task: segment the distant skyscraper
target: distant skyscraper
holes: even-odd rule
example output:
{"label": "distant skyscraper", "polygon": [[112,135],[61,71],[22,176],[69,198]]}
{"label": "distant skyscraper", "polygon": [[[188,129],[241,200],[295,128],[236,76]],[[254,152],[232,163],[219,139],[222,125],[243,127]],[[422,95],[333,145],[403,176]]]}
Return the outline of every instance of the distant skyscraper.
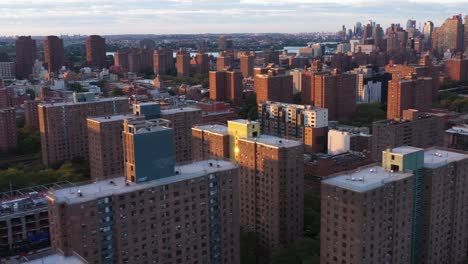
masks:
{"label": "distant skyscraper", "polygon": [[406,31],[409,32],[414,32],[416,29],[416,20],[409,19],[407,22],[406,27]]}
{"label": "distant skyscraper", "polygon": [[392,24],[390,28],[388,28],[386,33],[387,37],[387,51],[396,51],[404,49],[406,49],[408,41],[408,32],[402,29],[399,25],[400,24]]}
{"label": "distant skyscraper", "polygon": [[433,49],[440,51],[438,52],[443,52],[447,50],[462,52],[463,50],[463,44],[464,40],[463,35],[463,26],[462,19],[461,15],[457,15],[450,18],[446,19],[442,26],[438,27],[434,29],[433,44]]}
{"label": "distant skyscraper", "polygon": [[177,75],[180,77],[186,77],[190,76],[190,54],[184,49],[179,49],[176,56],[176,61]]}
{"label": "distant skyscraper", "polygon": [[379,47],[380,51],[384,51],[383,48],[383,40],[384,34],[383,30],[380,25],[381,24],[377,24],[373,29],[372,33],[372,37],[374,40],[374,44],[378,49]]}
{"label": "distant skyscraper", "polygon": [[106,67],[106,48],[105,39],[100,36],[96,35],[92,35],[86,38],[86,57],[88,65],[94,67],[98,68],[102,68]]}
{"label": "distant skyscraper", "polygon": [[17,38],[15,46],[16,50],[16,78],[21,79],[28,78],[31,73],[32,75],[32,69],[34,65],[36,58],[36,41],[29,36],[21,36]]}
{"label": "distant skyscraper", "polygon": [[354,27],[354,34],[357,36],[361,36],[362,34],[362,23],[360,22],[356,22],[355,26]]}
{"label": "distant skyscraper", "polygon": [[467,53],[468,55],[468,15],[466,16],[465,16],[464,33],[464,47],[465,53]]}
{"label": "distant skyscraper", "polygon": [[434,25],[432,21],[429,21],[425,22],[423,30],[424,40],[424,48],[427,49],[431,49],[432,47],[432,36],[434,29]]}
{"label": "distant skyscraper", "polygon": [[210,93],[210,99],[216,101],[222,101],[231,100],[234,102],[238,102],[242,97],[243,86],[242,81],[243,80],[241,71],[209,71]]}
{"label": "distant skyscraper", "polygon": [[145,49],[152,51],[154,51],[156,49],[156,45],[154,40],[148,39],[144,39],[139,42],[140,48]]}
{"label": "distant skyscraper", "polygon": [[49,72],[56,72],[65,64],[64,49],[63,40],[59,38],[56,36],[47,36],[44,41],[44,63],[47,65]]}
{"label": "distant skyscraper", "polygon": [[363,38],[365,40],[372,37],[372,34],[373,30],[372,25],[373,24],[369,23],[364,27]]}
{"label": "distant skyscraper", "polygon": [[243,77],[246,78],[253,77],[253,70],[254,66],[255,54],[254,52],[243,52],[240,56],[240,66]]}

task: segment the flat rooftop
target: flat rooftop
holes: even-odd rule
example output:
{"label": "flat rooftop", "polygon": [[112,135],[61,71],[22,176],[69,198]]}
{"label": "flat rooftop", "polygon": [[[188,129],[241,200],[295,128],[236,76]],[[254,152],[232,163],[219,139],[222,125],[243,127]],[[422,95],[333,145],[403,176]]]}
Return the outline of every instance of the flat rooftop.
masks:
{"label": "flat rooftop", "polygon": [[171,130],[172,130],[172,128],[164,127],[165,126],[153,125],[148,125],[150,126],[141,127],[137,127],[136,131],[132,134],[144,134],[158,131]]}
{"label": "flat rooftop", "polygon": [[145,106],[146,105],[160,105],[160,103],[158,102],[144,102],[136,104],[137,105]]}
{"label": "flat rooftop", "polygon": [[468,159],[468,155],[461,153],[454,152],[435,148],[436,149],[431,149],[424,152],[424,167],[433,169],[447,165],[449,163],[458,161],[466,159]]}
{"label": "flat rooftop", "polygon": [[[85,202],[109,196],[122,194],[164,185],[195,178],[208,174],[237,168],[237,165],[231,162],[220,160],[206,160],[181,166],[176,166],[175,170],[179,173],[178,175],[141,183],[138,184],[131,182],[127,184],[126,180],[123,176],[112,179],[105,180],[85,185],[77,186],[63,189],[53,190],[48,193],[48,199],[53,200],[58,203],[63,203],[72,204]],[[81,192],[82,196],[78,196],[78,192]]]}
{"label": "flat rooftop", "polygon": [[245,124],[249,124],[247,123],[254,124],[259,124],[259,122],[247,120],[248,119],[238,119],[236,120],[232,120],[228,121],[228,123],[232,123]]}
{"label": "flat rooftop", "polygon": [[252,138],[247,138],[239,139],[239,140],[251,142],[256,142],[256,143],[278,148],[285,147],[292,147],[301,146],[302,142],[291,140],[286,139],[274,136],[266,135],[260,135],[260,136]]}
{"label": "flat rooftop", "polygon": [[346,189],[357,192],[366,192],[383,186],[388,183],[412,177],[412,173],[404,173],[396,172],[392,173],[384,170],[381,166],[374,165],[356,171],[334,177],[323,181],[324,183]]}
{"label": "flat rooftop", "polygon": [[84,262],[79,258],[75,256],[66,257],[62,255],[56,254],[52,255],[51,255],[33,260],[24,262],[22,263],[33,264],[59,264],[57,263],[64,264],[82,264],[86,263]]}
{"label": "flat rooftop", "polygon": [[71,105],[90,104],[94,103],[105,102],[113,101],[126,100],[127,102],[128,98],[126,97],[114,97],[112,98],[98,98],[94,101],[78,102],[76,102],[76,103],[72,101],[68,102],[47,103],[43,103],[39,104],[39,106],[46,107],[55,107]]}
{"label": "flat rooftop", "polygon": [[468,125],[463,125],[465,126],[455,126],[445,131],[447,133],[453,134],[468,135]]}
{"label": "flat rooftop", "polygon": [[212,133],[217,134],[224,135],[228,135],[228,130],[227,126],[221,125],[203,125],[199,126],[195,126],[193,129],[203,130],[203,131]]}
{"label": "flat rooftop", "polygon": [[161,110],[161,114],[163,115],[179,113],[188,112],[202,111],[198,108],[190,107],[177,107],[179,108],[163,109]]}
{"label": "flat rooftop", "polygon": [[390,152],[397,154],[405,155],[408,154],[414,153],[419,151],[423,151],[425,149],[409,146],[403,146],[401,147],[393,148]]}
{"label": "flat rooftop", "polygon": [[262,104],[270,106],[287,107],[299,109],[308,110],[328,110],[325,108],[319,108],[312,105],[307,105],[293,104],[280,102],[272,101],[267,101]]}
{"label": "flat rooftop", "polygon": [[137,117],[136,116],[132,114],[127,114],[129,115],[114,115],[98,117],[91,117],[87,119],[87,120],[99,123],[111,122],[118,121],[122,121],[126,119],[133,118]]}

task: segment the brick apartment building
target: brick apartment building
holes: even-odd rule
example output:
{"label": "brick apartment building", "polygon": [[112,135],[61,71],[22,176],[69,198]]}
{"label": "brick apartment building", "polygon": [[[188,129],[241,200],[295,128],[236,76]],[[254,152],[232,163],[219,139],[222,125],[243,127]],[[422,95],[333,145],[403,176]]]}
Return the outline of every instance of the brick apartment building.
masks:
{"label": "brick apartment building", "polygon": [[331,72],[306,72],[301,75],[303,99],[304,103],[311,103],[316,107],[323,108],[327,108],[329,113],[329,119],[333,120],[350,119],[356,110],[357,74],[341,73],[336,69]]}
{"label": "brick apartment building", "polygon": [[255,58],[255,53],[253,52],[243,52],[240,56],[240,67],[243,77],[246,78],[253,77],[253,73]]}
{"label": "brick apartment building", "polygon": [[124,141],[126,178],[120,177],[77,187],[49,191],[48,195],[49,205],[49,218],[53,249],[61,251],[67,256],[77,254],[90,263],[191,263],[205,263],[240,264],[239,219],[238,167],[229,161],[208,160],[175,167],[172,130],[148,121],[129,121],[124,124]]}
{"label": "brick apartment building", "polygon": [[44,40],[43,47],[44,45],[44,62],[47,66],[48,72],[57,72],[61,67],[65,65],[65,57],[64,50],[63,39],[61,39],[56,36],[47,36]]}
{"label": "brick apartment building", "polygon": [[270,135],[296,140],[304,142],[305,153],[313,153],[325,151],[327,143],[328,119],[328,110],[323,108],[318,108],[308,105],[302,105],[288,104],[273,102],[266,102],[259,105],[259,122],[260,120],[262,134]]}
{"label": "brick apartment building", "polygon": [[457,54],[455,58],[452,58],[445,61],[445,66],[444,68],[446,76],[452,80],[457,81],[467,81],[468,79],[468,58],[464,58],[462,54],[460,53],[458,54]]}
{"label": "brick apartment building", "polygon": [[229,159],[229,137],[228,130],[227,126],[214,124],[216,125],[204,125],[196,126],[192,128],[192,160],[197,161],[197,160],[216,159]]}
{"label": "brick apartment building", "polygon": [[255,138],[239,138],[238,143],[239,154],[237,161],[239,165],[240,193],[240,208],[241,226],[246,230],[255,232],[258,236],[260,246],[270,250],[279,245],[286,245],[291,243],[303,233],[303,193],[304,189],[303,160],[303,143],[296,141],[287,141],[277,137],[262,135]]}
{"label": "brick apartment building", "polygon": [[96,35],[92,35],[88,37],[87,37],[85,41],[86,47],[86,60],[88,65],[92,67],[101,68],[107,67],[106,66],[106,40],[100,36]]}
{"label": "brick apartment building", "polygon": [[25,121],[25,125],[30,128],[39,129],[39,123],[38,106],[41,102],[37,100],[26,100],[24,101]]}
{"label": "brick apartment building", "polygon": [[242,99],[243,85],[242,81],[243,81],[242,73],[239,71],[228,71],[223,70],[223,71],[209,71],[210,95],[210,99],[214,101],[226,101],[230,100],[234,102],[238,102]]}
{"label": "brick apartment building", "polygon": [[16,147],[18,142],[18,137],[16,121],[16,113],[15,108],[9,107],[11,108],[0,108],[0,151],[6,152]]}
{"label": "brick apartment building", "polygon": [[443,142],[444,122],[441,118],[412,110],[404,110],[403,120],[384,120],[374,122],[372,126],[372,158],[377,161],[381,159],[381,154],[383,150],[400,146],[411,146],[425,148],[435,146],[442,146]]}
{"label": "brick apartment building", "polygon": [[184,107],[180,108],[177,108],[161,110],[161,117],[170,121],[170,126],[174,129],[175,154],[177,163],[181,163],[191,161],[192,157],[192,137],[191,130],[193,126],[201,122],[202,114],[201,110],[197,108],[191,107]]}
{"label": "brick apartment building", "polygon": [[269,101],[274,101],[286,103],[292,103],[293,99],[293,80],[291,75],[285,73],[284,69],[280,68],[254,68],[254,89],[257,96],[257,103],[261,103]]}
{"label": "brick apartment building", "polygon": [[387,119],[397,119],[402,118],[403,110],[410,109],[415,109],[421,111],[430,111],[432,104],[432,78],[416,78],[416,74],[404,79],[389,81],[388,92],[388,102]]}
{"label": "brick apartment building", "polygon": [[180,49],[177,51],[176,58],[176,65],[177,73],[178,77],[189,77],[190,75],[190,53],[189,53],[184,49]]}
{"label": "brick apartment building", "polygon": [[75,100],[74,102],[52,103],[46,103],[38,105],[39,121],[39,128],[41,136],[42,157],[44,165],[50,166],[65,160],[70,160],[77,157],[88,159],[89,155],[87,124],[86,119],[90,117],[123,114],[129,112],[128,98],[114,98],[95,100],[91,97],[89,101],[85,101]]}
{"label": "brick apartment building", "polygon": [[450,150],[435,148],[425,150],[412,147],[400,147],[393,149],[389,148],[383,155],[382,166],[372,165],[337,175],[322,182],[321,243],[321,262],[326,263],[386,263],[461,263],[467,259],[468,222],[466,213],[468,197],[464,189],[468,176],[465,172],[468,167],[468,155]]}

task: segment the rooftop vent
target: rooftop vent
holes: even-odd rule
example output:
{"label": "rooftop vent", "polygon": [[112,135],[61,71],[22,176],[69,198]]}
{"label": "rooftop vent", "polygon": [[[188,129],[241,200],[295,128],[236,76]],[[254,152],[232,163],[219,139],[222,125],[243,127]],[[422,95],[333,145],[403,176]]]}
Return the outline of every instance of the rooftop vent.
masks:
{"label": "rooftop vent", "polygon": [[81,190],[78,190],[77,193],[78,197],[83,197],[83,192],[82,194]]}

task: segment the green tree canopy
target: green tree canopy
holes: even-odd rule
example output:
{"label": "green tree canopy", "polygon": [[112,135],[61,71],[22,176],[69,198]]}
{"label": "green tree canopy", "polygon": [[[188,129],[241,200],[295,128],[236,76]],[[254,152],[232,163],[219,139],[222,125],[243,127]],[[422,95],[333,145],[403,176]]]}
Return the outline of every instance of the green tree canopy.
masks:
{"label": "green tree canopy", "polygon": [[124,96],[125,94],[122,89],[118,88],[113,88],[111,92],[111,96]]}

